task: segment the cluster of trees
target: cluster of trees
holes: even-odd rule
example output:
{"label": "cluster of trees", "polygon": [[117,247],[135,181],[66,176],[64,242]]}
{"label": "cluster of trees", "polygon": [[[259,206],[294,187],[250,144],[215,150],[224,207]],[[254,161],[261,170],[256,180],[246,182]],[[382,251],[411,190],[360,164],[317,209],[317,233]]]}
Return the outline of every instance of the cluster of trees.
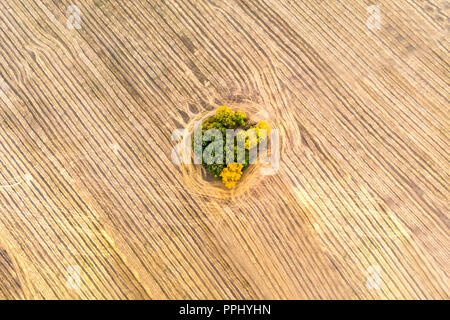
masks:
{"label": "cluster of trees", "polygon": [[200,161],[195,163],[202,163],[207,170],[217,178],[221,179],[227,188],[233,188],[242,176],[242,171],[246,169],[250,164],[256,162],[256,148],[261,141],[265,141],[270,132],[270,128],[266,121],[261,121],[257,123],[251,123],[244,111],[235,111],[225,106],[220,106],[214,115],[202,123],[201,128],[201,137],[198,132],[194,131],[193,144],[194,154]]}

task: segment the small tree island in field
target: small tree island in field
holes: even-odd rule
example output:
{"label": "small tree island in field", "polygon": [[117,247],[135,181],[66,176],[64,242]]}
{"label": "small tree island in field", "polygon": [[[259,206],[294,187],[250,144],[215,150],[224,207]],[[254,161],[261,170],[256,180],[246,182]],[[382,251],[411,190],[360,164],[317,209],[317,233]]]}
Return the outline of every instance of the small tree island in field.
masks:
{"label": "small tree island in field", "polygon": [[267,147],[267,138],[270,133],[270,127],[264,119],[256,123],[250,121],[245,112],[239,110],[235,111],[225,106],[220,106],[217,110],[215,115],[204,121],[201,126],[201,137],[199,127],[197,133],[194,130],[193,143],[194,155],[199,160],[195,163],[200,163],[215,177],[222,180],[223,184],[231,190],[241,178],[244,170],[251,164],[256,162],[257,147],[264,142],[264,146]]}

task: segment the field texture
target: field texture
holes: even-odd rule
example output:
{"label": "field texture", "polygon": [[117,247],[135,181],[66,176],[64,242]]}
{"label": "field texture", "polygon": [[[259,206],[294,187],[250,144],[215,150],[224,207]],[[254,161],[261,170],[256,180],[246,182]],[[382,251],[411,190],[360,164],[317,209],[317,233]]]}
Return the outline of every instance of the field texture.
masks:
{"label": "field texture", "polygon": [[[137,299],[228,298],[305,299],[449,298],[449,68],[449,1],[224,0],[54,1],[1,0],[0,5],[0,299]],[[171,161],[173,131],[223,104],[250,105],[267,116],[281,133],[279,171],[261,177],[240,194],[229,198],[210,192],[186,182],[185,170]]]}

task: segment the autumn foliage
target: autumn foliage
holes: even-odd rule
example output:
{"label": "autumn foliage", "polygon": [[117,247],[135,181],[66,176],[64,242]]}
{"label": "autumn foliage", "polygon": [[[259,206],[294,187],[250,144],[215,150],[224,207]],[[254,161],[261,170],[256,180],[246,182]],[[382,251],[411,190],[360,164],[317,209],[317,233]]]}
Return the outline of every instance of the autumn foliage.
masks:
{"label": "autumn foliage", "polygon": [[[202,165],[215,177],[221,179],[224,185],[231,190],[241,178],[244,170],[249,166],[250,150],[257,147],[260,141],[265,140],[270,132],[270,128],[267,122],[263,120],[256,123],[251,123],[244,111],[235,111],[225,106],[220,106],[217,110],[215,115],[204,121],[201,126],[202,136],[201,141],[193,141],[194,150],[201,151]],[[238,162],[238,145],[244,145],[244,157]],[[236,134],[231,138],[234,140],[227,141],[227,129],[233,129]],[[218,147],[224,152],[216,152]],[[213,162],[205,160],[213,158]],[[221,139],[220,141],[215,139]]]}

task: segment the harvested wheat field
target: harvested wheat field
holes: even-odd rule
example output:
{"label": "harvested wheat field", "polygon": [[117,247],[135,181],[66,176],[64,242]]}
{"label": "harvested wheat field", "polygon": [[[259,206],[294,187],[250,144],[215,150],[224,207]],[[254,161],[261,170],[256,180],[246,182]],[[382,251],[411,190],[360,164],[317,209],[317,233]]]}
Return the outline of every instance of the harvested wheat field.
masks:
{"label": "harvested wheat field", "polygon": [[[412,0],[393,1],[201,0],[127,1],[8,0],[0,2],[0,299],[449,299],[449,80],[449,2]],[[224,104],[264,116],[279,133],[279,167],[270,174],[259,174],[256,169],[243,178],[236,190],[228,190],[197,167],[173,163],[173,151],[178,142],[172,135],[177,128],[186,128]]]}

